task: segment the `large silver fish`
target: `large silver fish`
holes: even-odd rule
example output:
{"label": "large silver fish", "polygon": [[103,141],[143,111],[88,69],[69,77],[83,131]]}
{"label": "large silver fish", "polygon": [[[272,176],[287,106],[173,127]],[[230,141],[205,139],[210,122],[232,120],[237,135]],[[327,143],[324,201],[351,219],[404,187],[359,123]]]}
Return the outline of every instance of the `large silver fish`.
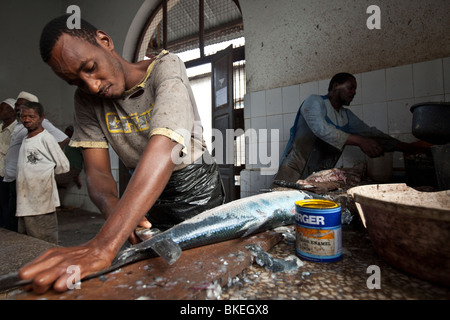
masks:
{"label": "large silver fish", "polygon": [[301,200],[317,197],[310,193],[299,191],[277,191],[240,199],[206,211],[171,228],[143,242],[122,251],[116,258],[117,262],[139,259],[141,255],[148,256],[156,254],[160,256],[170,264],[176,262],[183,250],[246,236],[285,225],[293,224],[295,220],[295,202]]}
{"label": "large silver fish", "polygon": [[[118,254],[110,268],[88,276],[82,280],[91,279],[110,272],[128,264],[160,255],[169,265],[175,263],[183,250],[247,236],[253,234],[272,229],[281,226],[295,223],[295,202],[306,199],[316,198],[319,196],[303,191],[295,190],[293,191],[276,191],[237,200],[204,212],[148,239],[138,244],[125,249]],[[9,287],[28,284],[32,281],[19,281],[16,273],[0,277],[0,290]]]}

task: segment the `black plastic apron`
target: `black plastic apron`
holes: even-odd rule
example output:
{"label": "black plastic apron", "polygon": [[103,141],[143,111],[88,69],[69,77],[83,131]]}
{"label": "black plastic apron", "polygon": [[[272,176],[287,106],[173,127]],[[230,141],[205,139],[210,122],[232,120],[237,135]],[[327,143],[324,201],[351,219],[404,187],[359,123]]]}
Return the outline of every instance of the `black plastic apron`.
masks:
{"label": "black plastic apron", "polygon": [[[147,219],[151,222],[153,227],[163,230],[167,229],[202,212],[223,204],[225,200],[225,193],[217,164],[213,161],[207,161],[203,160],[201,164],[194,163],[179,171],[173,173],[166,187],[160,197],[155,204],[147,214]],[[211,157],[206,150],[203,157]],[[207,163],[214,162],[211,164]]]}

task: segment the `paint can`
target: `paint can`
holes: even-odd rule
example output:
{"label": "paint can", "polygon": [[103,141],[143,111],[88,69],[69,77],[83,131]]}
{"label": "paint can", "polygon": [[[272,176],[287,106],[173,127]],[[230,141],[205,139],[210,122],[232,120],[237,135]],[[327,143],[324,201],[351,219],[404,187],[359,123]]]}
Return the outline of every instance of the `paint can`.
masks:
{"label": "paint can", "polygon": [[341,207],[333,201],[317,199],[309,199],[296,202],[296,253],[299,258],[310,261],[317,262],[334,262],[340,260],[342,256],[342,239],[341,216]]}

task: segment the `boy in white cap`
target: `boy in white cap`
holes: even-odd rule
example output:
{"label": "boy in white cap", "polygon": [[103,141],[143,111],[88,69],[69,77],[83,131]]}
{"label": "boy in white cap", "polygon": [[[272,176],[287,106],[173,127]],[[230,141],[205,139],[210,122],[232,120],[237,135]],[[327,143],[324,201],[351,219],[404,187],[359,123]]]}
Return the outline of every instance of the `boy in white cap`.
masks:
{"label": "boy in white cap", "polygon": [[16,114],[14,109],[16,100],[11,98],[3,101],[0,105],[0,122],[2,122],[0,126],[0,227],[4,228],[8,228],[10,226],[9,209],[8,202],[9,204],[9,185],[7,182],[3,182],[4,172],[5,156],[10,144],[11,139],[11,135],[16,125],[17,125]]}

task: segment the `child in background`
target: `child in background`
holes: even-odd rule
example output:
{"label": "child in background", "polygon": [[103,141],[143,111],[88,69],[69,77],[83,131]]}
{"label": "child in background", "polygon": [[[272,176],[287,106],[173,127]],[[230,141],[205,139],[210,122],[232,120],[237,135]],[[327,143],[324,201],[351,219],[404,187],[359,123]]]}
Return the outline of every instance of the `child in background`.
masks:
{"label": "child in background", "polygon": [[20,149],[17,170],[17,206],[16,215],[19,219],[18,232],[25,234],[56,244],[58,243],[58,227],[57,222],[56,209],[60,204],[55,178],[55,174],[60,174],[69,171],[70,166],[69,162],[61,148],[53,136],[41,126],[44,119],[44,112],[43,107],[40,103],[28,102],[21,106],[20,118],[22,123],[28,131],[28,135],[24,139]]}

